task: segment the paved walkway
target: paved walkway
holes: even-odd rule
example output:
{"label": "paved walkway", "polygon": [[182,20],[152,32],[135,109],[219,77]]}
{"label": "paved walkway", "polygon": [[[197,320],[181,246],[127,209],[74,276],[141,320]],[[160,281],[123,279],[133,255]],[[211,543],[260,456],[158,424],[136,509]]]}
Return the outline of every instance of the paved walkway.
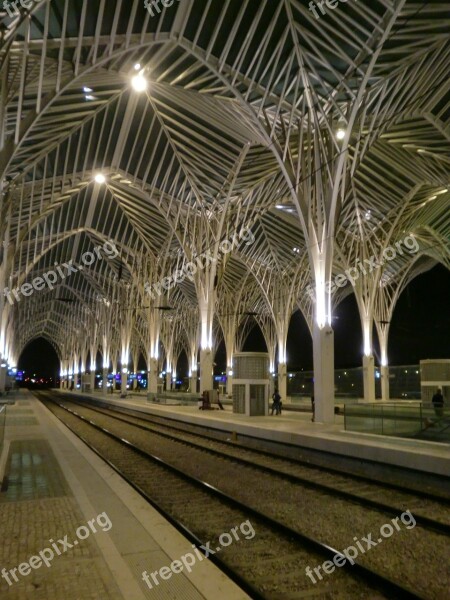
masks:
{"label": "paved walkway", "polygon": [[[197,563],[190,574],[178,573],[151,590],[142,580],[142,571],[155,572],[192,550],[191,544],[169,524],[108,466],[63,425],[27,391],[20,391],[15,406],[8,407],[4,447],[0,457],[0,528],[2,541],[0,547],[0,570],[5,569],[0,580],[0,598],[11,600],[143,600],[151,598],[179,600],[244,600],[248,597],[207,560]],[[42,556],[47,557],[48,567]]]}

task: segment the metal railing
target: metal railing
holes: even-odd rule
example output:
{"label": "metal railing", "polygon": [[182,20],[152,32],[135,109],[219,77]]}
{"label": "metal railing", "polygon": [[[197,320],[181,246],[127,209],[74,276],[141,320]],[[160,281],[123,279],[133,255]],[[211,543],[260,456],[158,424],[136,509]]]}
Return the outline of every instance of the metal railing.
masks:
{"label": "metal railing", "polygon": [[158,403],[166,404],[183,405],[196,405],[201,398],[201,394],[184,392],[173,391],[170,392],[147,393],[147,400],[151,402]]}

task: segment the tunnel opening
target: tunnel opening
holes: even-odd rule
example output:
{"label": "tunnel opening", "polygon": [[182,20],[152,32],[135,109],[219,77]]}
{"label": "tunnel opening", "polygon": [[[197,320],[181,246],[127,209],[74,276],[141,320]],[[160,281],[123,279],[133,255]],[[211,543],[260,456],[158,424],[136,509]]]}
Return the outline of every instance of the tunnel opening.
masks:
{"label": "tunnel opening", "polygon": [[45,338],[40,337],[34,339],[28,343],[21,353],[18,363],[17,378],[19,387],[25,387],[29,389],[46,389],[59,387],[59,374],[60,362],[56,351],[52,344]]}

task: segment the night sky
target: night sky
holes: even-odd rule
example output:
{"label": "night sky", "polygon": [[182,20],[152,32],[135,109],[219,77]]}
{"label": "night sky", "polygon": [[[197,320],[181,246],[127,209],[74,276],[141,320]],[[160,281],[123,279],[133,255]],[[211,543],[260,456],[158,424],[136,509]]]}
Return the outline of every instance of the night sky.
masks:
{"label": "night sky", "polygon": [[[389,364],[394,365],[418,364],[421,359],[450,358],[450,272],[441,265],[437,266],[413,280],[400,297],[395,310],[391,324],[389,342]],[[362,336],[359,316],[354,295],[349,295],[337,308],[334,322],[335,338],[335,368],[348,368],[360,366],[362,353]],[[302,314],[298,312],[292,316],[287,344],[288,366],[289,370],[312,370],[312,343],[308,328]],[[59,362],[52,346],[46,340],[38,339],[28,345],[19,360],[19,369],[35,373],[39,377],[54,377],[59,371]],[[257,329],[251,333],[244,348],[245,351],[265,351],[265,344],[261,332]],[[223,342],[216,357],[216,373],[225,370],[225,352]],[[379,352],[376,335],[374,335],[375,361],[379,365]],[[187,364],[185,359],[179,364],[180,369]]]}

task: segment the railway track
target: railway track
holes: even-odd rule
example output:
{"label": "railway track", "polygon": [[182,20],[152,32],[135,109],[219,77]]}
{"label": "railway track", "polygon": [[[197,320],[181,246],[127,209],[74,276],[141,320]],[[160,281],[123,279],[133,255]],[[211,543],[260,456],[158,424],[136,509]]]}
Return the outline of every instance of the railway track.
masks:
{"label": "railway track", "polygon": [[[395,517],[407,507],[413,512],[418,525],[450,536],[450,500],[414,490],[406,490],[400,487],[348,474],[340,474],[333,470],[329,471],[306,464],[302,461],[287,460],[276,457],[266,452],[219,441],[209,436],[185,432],[181,428],[154,422],[145,415],[139,416],[120,414],[110,407],[102,408],[85,405],[88,409],[170,440],[176,443],[200,450],[208,454],[251,467],[293,483],[333,495],[333,497],[351,501]],[[67,397],[62,397],[62,401],[67,401]]]}
{"label": "railway track", "polygon": [[[152,414],[128,407],[113,405],[105,401],[89,398],[77,397],[76,402],[92,407],[104,407],[114,413],[135,417],[139,422],[147,422],[154,426],[160,426],[169,431],[178,432],[183,435],[192,434],[196,438],[206,440],[210,442],[223,442],[228,448],[232,446],[245,452],[280,460],[303,467],[309,471],[309,476],[314,471],[317,476],[321,476],[323,481],[328,481],[331,475],[343,476],[361,484],[376,484],[388,490],[407,492],[425,500],[434,500],[450,506],[450,491],[446,493],[440,489],[438,493],[423,481],[423,473],[418,472],[416,476],[420,477],[420,484],[408,485],[404,476],[406,471],[410,475],[410,469],[402,470],[398,467],[394,469],[400,472],[402,479],[401,484],[397,483],[398,474],[392,474],[386,479],[384,471],[382,479],[352,470],[347,470],[341,466],[337,468],[311,458],[299,458],[298,453],[305,450],[310,451],[297,445],[273,442],[275,447],[267,450],[252,444],[261,442],[261,440],[248,434],[239,435],[240,439],[245,439],[245,443],[230,439],[231,434],[229,430],[223,429],[211,429],[204,425],[181,422],[172,417]],[[314,451],[324,456],[327,461],[336,456],[322,451]],[[71,399],[66,395],[57,393],[62,400]],[[297,455],[293,455],[286,450],[296,449]],[[366,461],[362,461],[363,468],[367,468]]]}
{"label": "railway track", "polygon": [[[48,402],[49,398],[40,395],[46,404],[69,426],[117,469],[142,492],[151,498],[152,502],[182,530],[192,532],[195,543],[212,539],[222,531],[227,531],[229,527],[250,518],[256,529],[262,532],[251,541],[250,563],[239,549],[242,545],[237,544],[221,550],[221,557],[211,557],[236,581],[254,597],[277,598],[303,597],[312,584],[305,574],[305,567],[317,565],[337,554],[330,543],[302,530],[283,515],[251,502],[236,495],[219,491],[208,476],[208,484],[181,468],[173,456],[170,464],[150,451],[147,443],[132,443],[133,431],[152,439],[153,448],[161,446],[161,440],[168,444],[168,434],[154,431],[146,424],[132,423],[130,419],[106,414],[104,410],[77,406],[75,411]],[[335,598],[412,598],[441,597],[437,595],[428,596],[425,590],[414,592],[415,586],[403,585],[393,577],[363,560],[352,567],[348,564],[332,577],[319,582],[314,586],[314,596]],[[293,474],[280,474],[259,465],[249,465],[247,460],[239,461],[209,448],[200,448],[192,441],[174,440],[169,443],[190,448],[190,461],[195,461],[195,453],[208,454],[209,458],[223,462],[233,460],[235,466],[248,471],[263,470],[272,477],[282,478],[292,488]],[[139,460],[124,457],[124,446],[128,452],[139,456]],[[170,477],[158,475],[157,470],[170,472]],[[233,521],[230,511],[237,511]],[[251,482],[248,475],[241,481]],[[199,506],[207,506],[206,514]],[[347,537],[347,547],[353,541]],[[241,471],[236,477],[245,477]],[[245,541],[247,549],[250,545],[250,541]],[[127,442],[122,439],[123,435],[127,435]],[[64,397],[64,404],[74,404],[68,402]],[[142,460],[148,465],[144,469]]]}

